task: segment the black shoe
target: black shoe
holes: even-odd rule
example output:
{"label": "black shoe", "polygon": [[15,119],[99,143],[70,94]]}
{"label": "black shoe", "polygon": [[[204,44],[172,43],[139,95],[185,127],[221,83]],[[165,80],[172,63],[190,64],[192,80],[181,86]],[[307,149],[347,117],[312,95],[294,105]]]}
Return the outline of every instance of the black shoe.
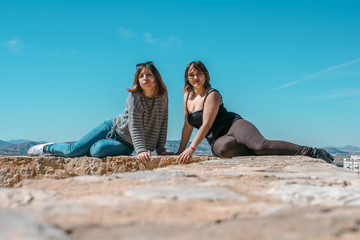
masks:
{"label": "black shoe", "polygon": [[314,152],[312,157],[315,158],[319,158],[324,160],[329,163],[333,163],[334,159],[334,157],[325,150],[323,149],[319,149],[315,148],[314,151]]}

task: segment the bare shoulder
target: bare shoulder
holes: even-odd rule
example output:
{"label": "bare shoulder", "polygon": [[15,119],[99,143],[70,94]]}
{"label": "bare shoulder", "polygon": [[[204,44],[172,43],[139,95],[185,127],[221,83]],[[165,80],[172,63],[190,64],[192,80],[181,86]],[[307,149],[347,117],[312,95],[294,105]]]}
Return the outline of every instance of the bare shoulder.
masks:
{"label": "bare shoulder", "polygon": [[222,98],[220,94],[217,90],[208,90],[211,91],[208,95],[206,101],[208,101],[222,103]]}
{"label": "bare shoulder", "polygon": [[[191,92],[186,91],[184,92],[184,102],[188,99],[188,96],[191,97]],[[189,95],[190,95],[190,96]]]}

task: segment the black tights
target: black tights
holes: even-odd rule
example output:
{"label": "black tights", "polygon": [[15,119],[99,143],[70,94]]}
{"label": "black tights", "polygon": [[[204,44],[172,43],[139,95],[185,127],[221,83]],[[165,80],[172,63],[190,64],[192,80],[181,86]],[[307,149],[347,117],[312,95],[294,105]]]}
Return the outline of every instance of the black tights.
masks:
{"label": "black tights", "polygon": [[312,156],[313,149],[310,147],[297,145],[289,142],[283,141],[268,140],[264,138],[257,128],[251,123],[243,119],[240,119],[235,121],[229,130],[227,134],[217,139],[214,143],[212,147],[213,154],[216,156],[229,158],[237,156],[258,155],[301,155]]}

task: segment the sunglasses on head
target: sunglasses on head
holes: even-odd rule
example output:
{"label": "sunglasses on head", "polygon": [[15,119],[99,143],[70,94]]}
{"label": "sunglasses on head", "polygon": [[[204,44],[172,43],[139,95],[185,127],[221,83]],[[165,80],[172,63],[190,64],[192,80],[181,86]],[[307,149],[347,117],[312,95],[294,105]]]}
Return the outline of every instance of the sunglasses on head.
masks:
{"label": "sunglasses on head", "polygon": [[136,64],[136,68],[137,70],[140,66],[144,65],[149,66],[153,65],[152,66],[154,65],[153,61],[149,61],[147,62]]}

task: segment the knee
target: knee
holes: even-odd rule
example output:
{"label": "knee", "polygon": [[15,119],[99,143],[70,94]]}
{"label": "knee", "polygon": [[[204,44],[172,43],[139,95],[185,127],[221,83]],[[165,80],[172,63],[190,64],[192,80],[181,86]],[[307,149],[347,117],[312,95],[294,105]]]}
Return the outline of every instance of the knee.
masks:
{"label": "knee", "polygon": [[215,141],[213,148],[213,152],[215,156],[227,158],[231,158],[236,156],[235,151],[234,151],[236,147],[236,143],[235,141],[217,142]]}
{"label": "knee", "polygon": [[264,150],[268,149],[267,148],[267,141],[265,138],[264,141],[260,142],[257,143],[252,145],[250,149],[251,149],[251,151],[255,153],[257,155],[263,155]]}
{"label": "knee", "polygon": [[115,140],[104,139],[97,142],[91,146],[90,151],[90,156],[94,157],[101,158],[108,156],[129,155],[131,155],[133,149],[129,148],[131,147],[126,146],[122,143]]}
{"label": "knee", "polygon": [[97,142],[91,146],[90,151],[90,156],[98,158],[106,157],[107,156],[106,153],[106,146],[99,141]]}
{"label": "knee", "polygon": [[65,157],[73,158],[75,157],[79,157],[83,156],[87,154],[87,152],[83,151],[85,150],[79,148],[75,143],[69,143],[67,147],[63,153]]}

